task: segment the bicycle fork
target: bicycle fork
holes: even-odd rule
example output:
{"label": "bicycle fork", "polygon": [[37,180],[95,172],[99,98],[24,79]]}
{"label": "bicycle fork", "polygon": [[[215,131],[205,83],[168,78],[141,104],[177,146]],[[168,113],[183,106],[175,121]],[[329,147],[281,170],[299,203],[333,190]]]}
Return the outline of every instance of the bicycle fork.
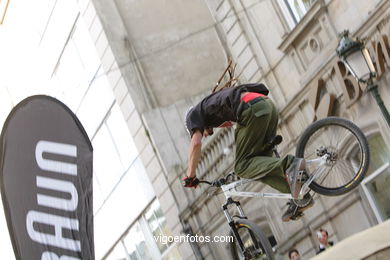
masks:
{"label": "bicycle fork", "polygon": [[[318,164],[318,166],[316,170],[315,170],[313,174],[311,174],[309,178],[302,186],[298,197],[301,198],[309,191],[309,186],[314,180],[318,178],[324,173],[326,168],[321,166],[323,166],[326,165],[330,155],[326,154],[321,157],[316,159],[306,161],[306,165],[314,164]],[[307,166],[306,169],[307,171]]]}
{"label": "bicycle fork", "polygon": [[[248,258],[247,253],[242,240],[241,239],[239,235],[238,230],[236,226],[236,222],[234,221],[233,217],[237,217],[243,219],[247,219],[247,217],[246,217],[239,201],[234,201],[230,196],[222,207],[225,216],[227,220],[232,232],[234,237],[238,243],[239,247],[245,258],[246,259]],[[238,210],[239,214],[232,217],[229,212],[228,209],[228,205],[232,205],[230,204],[235,204]]]}

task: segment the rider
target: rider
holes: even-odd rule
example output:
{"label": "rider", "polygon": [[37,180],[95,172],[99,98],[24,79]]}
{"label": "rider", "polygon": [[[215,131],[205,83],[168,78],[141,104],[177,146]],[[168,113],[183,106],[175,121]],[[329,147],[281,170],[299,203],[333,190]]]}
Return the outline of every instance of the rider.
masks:
{"label": "rider", "polygon": [[[188,167],[186,177],[183,178],[185,187],[195,187],[200,183],[196,176],[196,169],[201,157],[201,146],[202,138],[213,134],[213,127],[229,127],[236,123],[235,136],[236,152],[234,170],[237,175],[243,178],[255,178],[283,193],[292,193],[293,198],[297,199],[303,180],[295,180],[298,172],[304,171],[305,163],[303,159],[296,158],[292,155],[287,155],[282,158],[272,158],[272,150],[267,149],[267,142],[276,134],[278,119],[278,113],[274,104],[268,96],[269,90],[262,84],[253,83],[223,89],[206,97],[199,103],[187,111],[185,120],[187,129],[191,136],[191,141],[188,156]],[[283,221],[293,220],[300,216],[302,212],[313,205],[313,201],[309,194],[304,196],[307,203],[302,208],[295,204],[293,200],[288,201],[289,207],[282,217]]]}

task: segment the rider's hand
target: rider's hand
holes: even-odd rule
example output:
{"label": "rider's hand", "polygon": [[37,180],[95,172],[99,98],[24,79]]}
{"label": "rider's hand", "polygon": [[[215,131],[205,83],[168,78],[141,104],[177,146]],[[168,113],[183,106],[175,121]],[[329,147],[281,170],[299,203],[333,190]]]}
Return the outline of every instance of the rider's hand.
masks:
{"label": "rider's hand", "polygon": [[196,177],[192,177],[192,178],[187,176],[182,179],[183,181],[183,186],[186,187],[192,187],[196,188],[199,183],[199,179]]}

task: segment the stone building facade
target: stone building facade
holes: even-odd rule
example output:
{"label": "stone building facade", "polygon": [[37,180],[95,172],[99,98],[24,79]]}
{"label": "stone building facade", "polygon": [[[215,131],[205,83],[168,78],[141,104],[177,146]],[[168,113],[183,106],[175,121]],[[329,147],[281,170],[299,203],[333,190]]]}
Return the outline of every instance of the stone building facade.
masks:
{"label": "stone building facade", "polygon": [[[220,208],[224,198],[205,187],[192,190],[182,188],[181,179],[185,175],[189,138],[184,126],[184,112],[210,92],[230,56],[238,64],[237,70],[242,72],[240,82],[262,82],[266,84],[280,112],[279,133],[285,138],[279,148],[282,154],[294,153],[296,142],[303,130],[314,120],[332,115],[348,118],[360,127],[369,139],[372,152],[372,161],[368,176],[359,187],[350,193],[339,197],[315,196],[316,204],[298,222],[282,223],[280,217],[285,208],[285,201],[273,199],[241,199],[246,214],[267,232],[268,236],[276,242],[275,249],[280,256],[285,256],[290,248],[298,248],[304,258],[315,255],[317,245],[316,232],[320,227],[328,229],[331,240],[337,242],[357,232],[368,228],[390,217],[388,188],[389,184],[390,138],[389,129],[373,99],[366,90],[366,86],[358,84],[339,61],[335,52],[340,32],[348,28],[354,36],[367,38],[369,50],[378,70],[377,82],[385,104],[390,107],[390,48],[388,40],[390,36],[390,0],[345,0],[252,0],[142,1],[111,1],[93,0],[88,14],[96,31],[96,44],[114,87],[114,92],[124,114],[146,170],[173,234],[193,233],[200,235],[228,235],[228,227]],[[198,177],[211,180],[232,171],[234,156],[234,133],[232,129],[220,129],[203,143],[201,161],[197,173]],[[182,259],[229,259],[227,245],[208,243],[176,243]],[[255,191],[271,191],[269,187],[258,183],[249,188]]]}

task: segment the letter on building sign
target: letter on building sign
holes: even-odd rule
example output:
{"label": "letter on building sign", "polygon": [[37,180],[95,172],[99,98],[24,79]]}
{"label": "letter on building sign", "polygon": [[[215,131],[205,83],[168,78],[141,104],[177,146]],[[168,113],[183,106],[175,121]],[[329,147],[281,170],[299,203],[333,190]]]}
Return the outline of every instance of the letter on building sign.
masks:
{"label": "letter on building sign", "polygon": [[388,37],[385,35],[381,35],[381,36],[378,42],[376,42],[375,47],[375,57],[377,74],[377,79],[379,80],[382,76],[386,70],[386,63],[389,67],[390,63],[390,49],[388,41]]}
{"label": "letter on building sign", "polygon": [[337,60],[333,66],[333,70],[336,74],[336,78],[338,79],[343,91],[344,101],[347,107],[349,107],[353,104],[360,98],[361,94],[361,90],[358,83],[355,79],[349,72],[345,66],[341,61]]}
{"label": "letter on building sign", "polygon": [[324,81],[320,78],[316,80],[315,79],[313,84],[310,88],[309,101],[312,106],[314,110],[314,115],[311,121],[312,121],[330,116],[333,110],[333,106],[334,102],[335,99],[333,94],[329,94],[326,90],[326,86]]}

